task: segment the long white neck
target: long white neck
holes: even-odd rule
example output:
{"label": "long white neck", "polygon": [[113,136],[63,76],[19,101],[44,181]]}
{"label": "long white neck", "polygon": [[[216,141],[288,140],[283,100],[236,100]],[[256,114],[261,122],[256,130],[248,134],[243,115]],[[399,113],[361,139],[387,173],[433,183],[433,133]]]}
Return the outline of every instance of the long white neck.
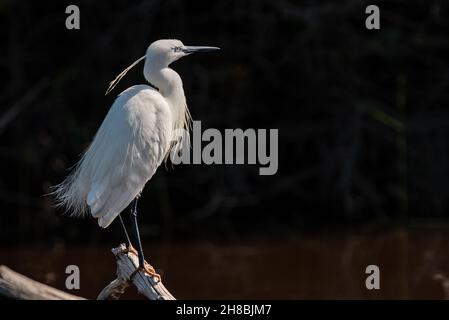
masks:
{"label": "long white neck", "polygon": [[177,72],[176,72],[167,65],[151,62],[151,59],[146,59],[144,70],[144,77],[149,83],[157,87],[162,96],[167,100],[174,117],[174,129],[187,129],[190,121],[190,115],[187,107],[186,100],[183,88],[183,84],[181,79]]}

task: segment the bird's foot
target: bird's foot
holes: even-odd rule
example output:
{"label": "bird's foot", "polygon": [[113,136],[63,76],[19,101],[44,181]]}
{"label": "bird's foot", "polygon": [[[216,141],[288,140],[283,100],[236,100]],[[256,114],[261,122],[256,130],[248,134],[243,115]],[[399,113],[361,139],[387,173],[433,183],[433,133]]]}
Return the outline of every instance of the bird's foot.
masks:
{"label": "bird's foot", "polygon": [[[142,271],[147,274],[154,278],[156,278],[156,282],[160,282],[161,281],[161,277],[155,270],[153,266],[146,261],[144,261],[144,267],[140,266],[134,270],[130,276],[131,281],[134,277],[137,272]],[[128,252],[130,252],[138,256],[138,253],[136,249],[131,245],[129,245],[128,248]]]}
{"label": "bird's foot", "polygon": [[161,277],[155,270],[148,262],[144,261],[144,265],[143,271],[145,272],[152,277],[157,279],[157,282],[159,282],[161,281]]}
{"label": "bird's foot", "polygon": [[134,276],[139,272],[142,271],[152,277],[155,278],[155,282],[161,282],[161,277],[150,264],[145,261],[145,267],[138,267],[132,272],[130,276],[130,280],[133,280]]}

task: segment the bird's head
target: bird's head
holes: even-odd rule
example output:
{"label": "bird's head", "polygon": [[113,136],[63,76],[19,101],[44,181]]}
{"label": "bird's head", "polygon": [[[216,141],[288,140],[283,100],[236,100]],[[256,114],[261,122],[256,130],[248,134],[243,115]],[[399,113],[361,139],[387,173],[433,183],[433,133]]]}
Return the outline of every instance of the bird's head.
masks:
{"label": "bird's head", "polygon": [[206,52],[218,50],[220,49],[218,47],[200,46],[185,46],[180,40],[172,39],[165,39],[153,42],[148,48],[146,54],[146,59],[149,61],[158,62],[162,65],[168,65],[181,58],[187,55],[197,52]]}
{"label": "bird's head", "polygon": [[220,50],[218,47],[200,46],[185,46],[180,40],[172,39],[165,39],[163,40],[158,40],[152,43],[148,48],[145,55],[141,57],[119,74],[114,80],[110,82],[109,86],[106,92],[107,95],[127,73],[127,72],[141,61],[145,59],[146,61],[146,66],[151,64],[153,67],[160,68],[166,67],[180,58],[196,52],[206,52]]}

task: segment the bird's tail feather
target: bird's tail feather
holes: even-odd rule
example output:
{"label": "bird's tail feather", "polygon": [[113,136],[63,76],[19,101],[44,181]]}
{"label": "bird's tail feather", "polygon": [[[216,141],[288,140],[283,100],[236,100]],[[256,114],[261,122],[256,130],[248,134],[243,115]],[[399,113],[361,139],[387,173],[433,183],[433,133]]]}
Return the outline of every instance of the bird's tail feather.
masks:
{"label": "bird's tail feather", "polygon": [[85,216],[88,212],[88,208],[85,199],[86,195],[86,191],[83,187],[83,184],[78,182],[81,178],[81,166],[84,156],[72,169],[71,173],[69,174],[63,182],[57,185],[52,188],[54,190],[49,194],[55,196],[55,205],[60,208],[64,208],[66,213],[74,217],[81,217]]}

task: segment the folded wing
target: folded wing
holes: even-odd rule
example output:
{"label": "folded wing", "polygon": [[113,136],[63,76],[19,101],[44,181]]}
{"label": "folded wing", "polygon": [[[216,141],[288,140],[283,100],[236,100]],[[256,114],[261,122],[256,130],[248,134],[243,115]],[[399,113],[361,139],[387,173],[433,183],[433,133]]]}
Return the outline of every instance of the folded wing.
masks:
{"label": "folded wing", "polygon": [[148,86],[142,85],[129,88],[118,97],[112,106],[97,133],[93,141],[72,173],[55,191],[60,204],[68,208],[73,214],[78,215],[88,212],[97,219],[100,226],[105,228],[113,221],[122,210],[126,208],[133,199],[140,194],[147,181],[151,178],[169,150],[173,125],[171,112],[164,98],[155,90]]}

